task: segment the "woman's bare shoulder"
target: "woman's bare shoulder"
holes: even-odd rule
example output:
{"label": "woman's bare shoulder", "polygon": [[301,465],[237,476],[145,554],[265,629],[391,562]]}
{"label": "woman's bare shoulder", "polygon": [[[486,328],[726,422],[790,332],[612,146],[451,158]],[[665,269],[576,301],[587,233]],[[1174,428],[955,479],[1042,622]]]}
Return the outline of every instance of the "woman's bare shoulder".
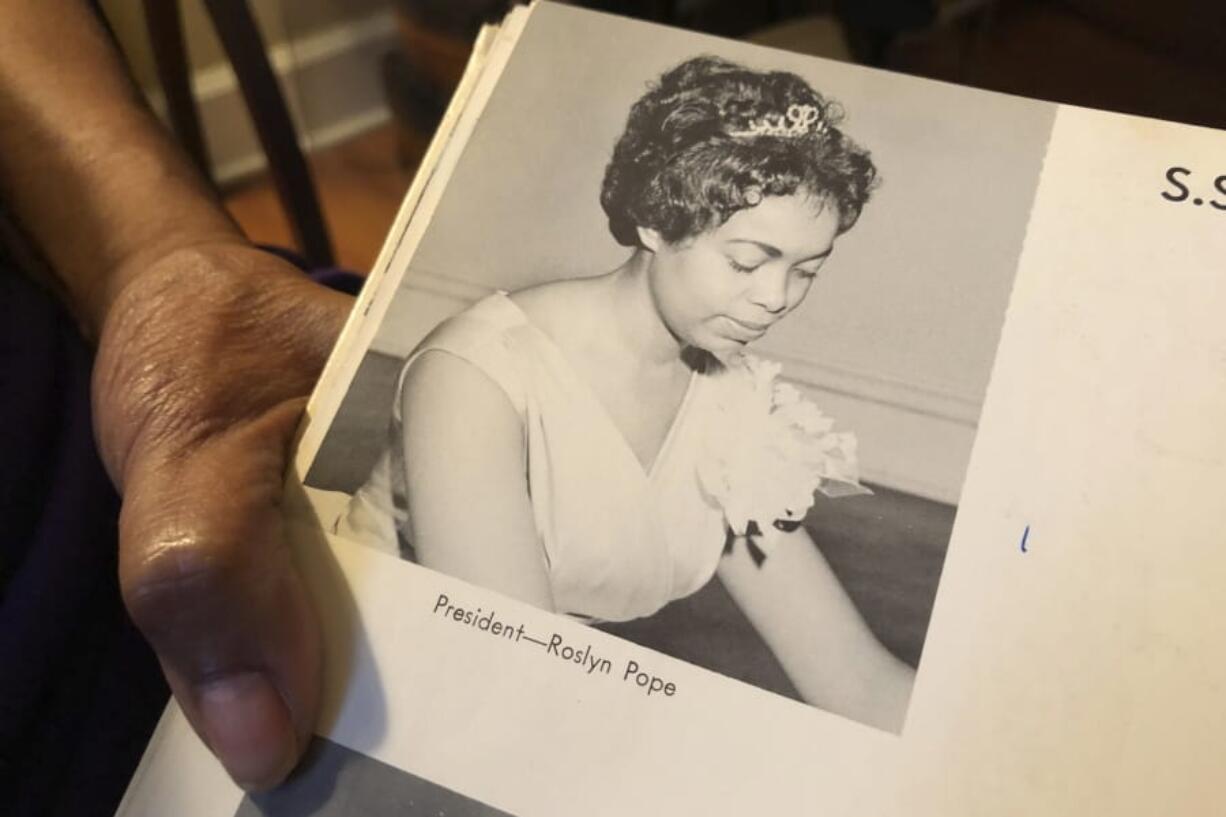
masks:
{"label": "woman's bare shoulder", "polygon": [[588,326],[597,309],[603,284],[602,278],[580,278],[554,281],[519,290],[510,294],[510,298],[533,324],[555,338],[565,338],[581,332],[584,326]]}
{"label": "woman's bare shoulder", "polygon": [[475,435],[489,442],[500,435],[509,442],[517,440],[522,430],[522,395],[516,384],[473,363],[443,350],[431,350],[422,354],[406,372],[400,387],[399,406],[405,428],[424,434],[446,448],[456,435],[473,437],[472,428],[481,428],[483,433]]}

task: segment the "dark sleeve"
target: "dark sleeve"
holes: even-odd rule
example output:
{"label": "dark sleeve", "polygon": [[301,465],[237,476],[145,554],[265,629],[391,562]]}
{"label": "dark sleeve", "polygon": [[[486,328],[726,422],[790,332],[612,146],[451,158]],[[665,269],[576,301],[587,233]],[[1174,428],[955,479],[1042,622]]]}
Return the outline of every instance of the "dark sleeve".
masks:
{"label": "dark sleeve", "polygon": [[7,815],[112,815],[168,695],[154,658],[123,612],[117,581],[117,521],[119,501],[95,450],[89,401],[92,352],[76,333],[73,321],[50,296],[0,260],[0,465],[0,659],[0,785]]}

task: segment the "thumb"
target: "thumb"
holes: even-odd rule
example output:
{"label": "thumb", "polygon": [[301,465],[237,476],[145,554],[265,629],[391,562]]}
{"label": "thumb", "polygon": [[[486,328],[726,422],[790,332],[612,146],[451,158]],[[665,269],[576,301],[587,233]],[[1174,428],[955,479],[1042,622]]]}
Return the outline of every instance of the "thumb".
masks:
{"label": "thumb", "polygon": [[154,647],[174,694],[187,717],[238,784],[250,789],[274,786],[291,771],[308,742],[319,702],[321,661],[317,623],[304,586],[295,569],[280,510],[285,452],[302,404],[294,402],[186,446],[148,452],[129,468],[120,523],[120,576],[125,602],[133,619]]}

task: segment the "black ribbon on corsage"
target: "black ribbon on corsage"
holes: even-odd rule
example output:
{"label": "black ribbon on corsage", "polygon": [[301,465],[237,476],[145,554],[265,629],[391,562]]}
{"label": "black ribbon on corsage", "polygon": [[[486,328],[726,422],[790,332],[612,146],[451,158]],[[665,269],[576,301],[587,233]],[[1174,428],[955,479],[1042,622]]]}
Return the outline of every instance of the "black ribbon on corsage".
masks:
{"label": "black ribbon on corsage", "polygon": [[[749,520],[744,537],[748,553],[756,566],[760,568],[768,556],[755,541],[755,537],[761,537],[763,533],[756,520]],[[771,524],[778,530],[785,533],[789,533],[799,529],[802,520],[796,519],[777,519]],[[726,555],[732,552],[733,546],[739,535],[735,533],[729,525],[725,524],[726,535],[723,552]]]}

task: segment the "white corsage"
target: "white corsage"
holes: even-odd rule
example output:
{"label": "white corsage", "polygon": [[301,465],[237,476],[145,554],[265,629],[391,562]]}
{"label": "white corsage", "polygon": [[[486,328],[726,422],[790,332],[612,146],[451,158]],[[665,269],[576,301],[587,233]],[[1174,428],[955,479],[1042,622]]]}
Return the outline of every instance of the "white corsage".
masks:
{"label": "white corsage", "polygon": [[832,431],[834,423],[792,385],[776,381],[783,366],[747,354],[727,364],[748,374],[749,384],[731,388],[711,417],[706,451],[698,466],[698,478],[703,491],[723,509],[730,547],[736,537],[749,537],[759,562],[769,554],[774,538],[769,529],[789,531],[798,527],[818,491],[829,498],[872,493],[858,482],[855,434]]}

